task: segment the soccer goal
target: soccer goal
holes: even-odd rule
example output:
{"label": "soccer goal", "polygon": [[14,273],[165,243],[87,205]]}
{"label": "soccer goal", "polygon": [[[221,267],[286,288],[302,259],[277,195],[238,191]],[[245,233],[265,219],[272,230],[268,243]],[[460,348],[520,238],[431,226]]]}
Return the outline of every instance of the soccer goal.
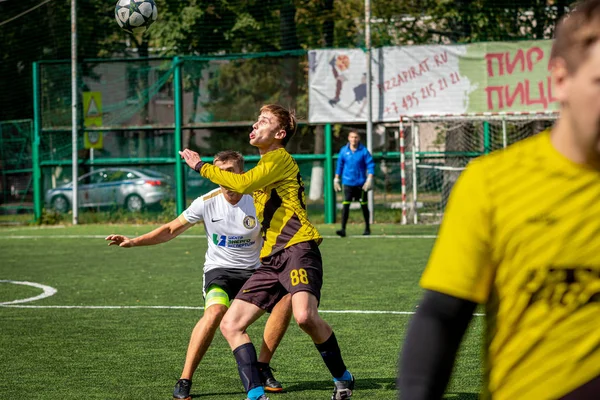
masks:
{"label": "soccer goal", "polygon": [[402,224],[413,223],[440,223],[451,190],[458,177],[472,159],[504,148],[520,140],[527,138],[552,126],[558,115],[557,113],[521,113],[515,114],[448,115],[440,116],[420,116],[402,117],[399,121],[402,187]]}

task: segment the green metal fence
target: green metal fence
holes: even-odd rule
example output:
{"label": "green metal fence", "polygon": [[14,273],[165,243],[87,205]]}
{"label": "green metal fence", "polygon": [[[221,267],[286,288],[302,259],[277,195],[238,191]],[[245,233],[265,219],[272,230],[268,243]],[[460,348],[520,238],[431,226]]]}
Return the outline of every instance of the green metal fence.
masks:
{"label": "green metal fence", "polygon": [[[178,151],[186,146],[198,150],[206,161],[212,160],[212,155],[225,148],[234,148],[245,152],[249,165],[259,159],[247,143],[247,133],[261,105],[271,102],[286,104],[299,110],[301,129],[310,130],[306,122],[306,108],[304,104],[295,102],[296,98],[306,98],[306,88],[297,82],[305,82],[304,51],[285,52],[221,57],[185,57],[126,60],[92,60],[83,62],[79,67],[78,93],[80,99],[77,154],[79,176],[103,168],[150,168],[172,177],[171,194],[175,201],[175,213],[180,213],[197,193],[198,186],[209,190],[212,185],[198,182],[181,163]],[[70,62],[36,62],[33,69],[34,93],[34,142],[38,144],[32,147],[33,199],[36,220],[40,219],[44,210],[52,209],[52,200],[47,194],[71,181],[72,148],[70,114]],[[330,126],[324,133],[328,154],[294,154],[304,170],[315,162],[324,162],[328,181],[332,180],[332,131]],[[324,195],[327,222],[333,221],[333,197],[331,193]],[[97,148],[88,148],[91,135],[101,136],[102,145]],[[259,78],[248,86],[250,77]],[[304,135],[300,134],[298,144]]]}
{"label": "green metal fence", "polygon": [[33,120],[14,120],[12,121],[0,121],[0,173],[1,177],[0,186],[0,223],[29,222],[33,220],[33,189],[32,185],[33,179],[32,152]]}
{"label": "green metal fence", "polygon": [[[258,160],[255,149],[248,144],[248,134],[261,106],[268,103],[278,103],[295,109],[299,120],[298,133],[287,147],[299,163],[310,198],[308,206],[322,213],[324,222],[335,222],[337,200],[332,184],[337,153],[344,144],[350,129],[365,134],[365,124],[313,126],[307,123],[308,110],[307,61],[305,51],[284,52],[204,57],[92,60],[84,60],[79,66],[79,114],[77,152],[79,176],[106,168],[150,169],[168,176],[168,194],[156,210],[146,207],[148,213],[165,211],[172,217],[181,212],[196,196],[214,187],[182,164],[178,151],[187,147],[199,152],[205,161],[211,161],[213,154],[225,149],[235,149],[245,154],[249,166]],[[72,150],[70,61],[33,63],[34,100],[33,143],[31,147],[32,207],[36,221],[42,220],[44,213],[53,212],[53,195],[71,181]],[[386,124],[378,128],[373,154],[376,165],[375,210],[396,208],[401,198],[401,182],[398,125]],[[489,128],[481,136],[452,155],[443,148],[415,150],[415,156],[420,159],[463,157],[473,158],[490,150]],[[113,193],[109,207],[91,202],[82,205],[80,211],[126,216],[124,200]],[[97,221],[96,213],[82,221]],[[108,178],[107,186],[116,184]],[[411,158],[412,149],[405,155]]]}

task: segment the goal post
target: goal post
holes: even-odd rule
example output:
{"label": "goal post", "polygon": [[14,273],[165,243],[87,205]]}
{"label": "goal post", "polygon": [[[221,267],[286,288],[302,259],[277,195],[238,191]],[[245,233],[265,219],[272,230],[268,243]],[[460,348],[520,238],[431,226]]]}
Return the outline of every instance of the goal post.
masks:
{"label": "goal post", "polygon": [[472,159],[492,152],[504,149],[512,144],[542,131],[552,126],[559,114],[555,112],[543,112],[541,113],[497,113],[444,115],[402,116],[399,120],[400,142],[400,163],[402,182],[402,224],[432,223],[440,222],[452,188],[461,173]]}

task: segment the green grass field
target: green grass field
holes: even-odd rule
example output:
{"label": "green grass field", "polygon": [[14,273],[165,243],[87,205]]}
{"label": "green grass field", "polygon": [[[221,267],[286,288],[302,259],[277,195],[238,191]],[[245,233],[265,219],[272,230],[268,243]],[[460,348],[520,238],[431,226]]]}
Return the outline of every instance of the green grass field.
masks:
{"label": "green grass field", "polygon": [[[150,225],[88,225],[72,227],[9,227],[0,229],[0,280],[32,282],[56,288],[56,294],[39,300],[0,307],[0,399],[169,399],[182,368],[190,332],[202,313],[202,268],[206,246],[202,227],[195,227],[173,241],[159,246],[128,249],[108,247],[102,238],[111,232],[134,236],[152,230]],[[436,226],[408,226],[378,224],[373,227],[373,237],[358,236],[363,226],[352,226],[349,231],[352,236],[343,239],[334,237],[335,225],[318,226],[326,238],[321,246],[325,268],[321,307],[322,316],[334,327],[347,365],[357,378],[354,399],[397,399],[395,383],[399,350],[409,320],[421,293],[417,283],[434,241]],[[268,396],[273,400],[313,400],[331,398],[332,384],[328,372],[310,339],[293,322],[272,363],[287,392]],[[233,356],[222,336],[218,334],[194,377],[193,397],[199,399],[240,400],[245,398]],[[447,398],[475,400],[481,383],[481,339],[484,318],[475,316],[462,346]],[[0,281],[0,303],[39,296],[43,289]],[[258,345],[265,320],[263,316],[248,332]]]}

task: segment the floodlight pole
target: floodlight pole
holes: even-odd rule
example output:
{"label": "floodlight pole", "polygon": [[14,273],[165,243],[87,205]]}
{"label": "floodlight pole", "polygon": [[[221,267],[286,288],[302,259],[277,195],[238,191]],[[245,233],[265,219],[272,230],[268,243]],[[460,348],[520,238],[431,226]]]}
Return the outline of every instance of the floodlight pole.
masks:
{"label": "floodlight pole", "polygon": [[71,74],[72,96],[72,221],[73,225],[78,225],[78,219],[78,146],[77,142],[78,136],[78,123],[77,104],[78,106],[77,89],[77,29],[76,0],[71,0]]}
{"label": "floodlight pole", "polygon": [[[370,15],[371,17],[370,4],[370,0],[365,0],[365,37],[367,72],[366,80],[367,98],[366,96],[367,104],[367,122],[366,126],[367,146],[368,151],[373,154],[372,120],[372,93],[371,89],[372,83],[371,52]],[[371,225],[374,221],[374,188],[368,192],[368,200],[369,218]]]}

